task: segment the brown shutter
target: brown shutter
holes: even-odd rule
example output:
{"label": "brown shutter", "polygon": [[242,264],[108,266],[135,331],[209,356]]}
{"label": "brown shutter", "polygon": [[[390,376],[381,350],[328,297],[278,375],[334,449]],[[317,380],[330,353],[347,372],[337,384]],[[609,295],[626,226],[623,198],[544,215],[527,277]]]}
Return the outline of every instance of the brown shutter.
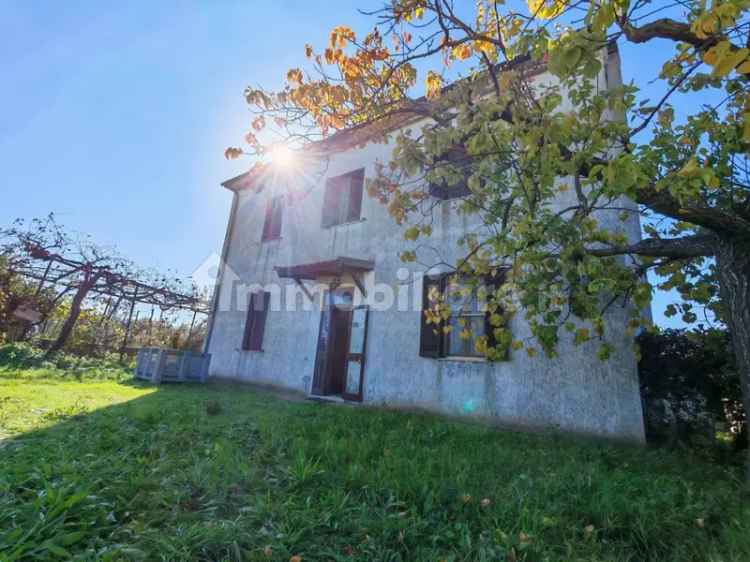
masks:
{"label": "brown shutter", "polygon": [[440,324],[428,323],[424,312],[429,309],[432,303],[428,299],[433,286],[439,291],[439,294],[444,294],[447,276],[433,277],[424,275],[423,280],[422,307],[421,318],[419,355],[423,357],[439,357],[443,356],[443,343],[444,339],[442,331],[442,321]]}
{"label": "brown shutter", "polygon": [[262,292],[262,298],[260,293],[256,294],[259,298],[255,298],[255,306],[253,312],[254,319],[252,325],[252,330],[250,336],[249,349],[255,351],[262,351],[262,347],[265,324],[270,298],[270,292]]}
{"label": "brown shutter", "polygon": [[273,199],[272,220],[272,225],[270,234],[271,238],[276,239],[280,237],[281,233],[283,207],[284,199],[282,196],[278,196]]}
{"label": "brown shutter", "polygon": [[263,227],[262,240],[268,240],[271,236],[271,231],[273,219],[273,205],[274,201],[273,198],[269,198],[266,205],[264,223]]}
{"label": "brown shutter", "polygon": [[266,318],[269,306],[270,296],[269,292],[251,294],[244,334],[242,348],[243,350],[258,351],[262,351],[262,345]]}
{"label": "brown shutter", "polygon": [[338,194],[339,190],[337,188],[339,182],[339,178],[331,178],[327,180],[326,185],[323,204],[322,223],[322,227],[328,227],[336,224],[338,213]]}
{"label": "brown shutter", "polygon": [[246,320],[242,343],[242,350],[250,350],[250,338],[252,331],[252,326],[254,319],[254,306],[255,294],[251,294],[250,297],[246,316]]}
{"label": "brown shutter", "polygon": [[349,174],[350,186],[347,220],[349,222],[360,220],[364,178],[364,169],[361,169]]}
{"label": "brown shutter", "polygon": [[262,241],[276,239],[280,237],[282,216],[283,198],[278,196],[277,197],[273,197],[267,201],[262,237]]}

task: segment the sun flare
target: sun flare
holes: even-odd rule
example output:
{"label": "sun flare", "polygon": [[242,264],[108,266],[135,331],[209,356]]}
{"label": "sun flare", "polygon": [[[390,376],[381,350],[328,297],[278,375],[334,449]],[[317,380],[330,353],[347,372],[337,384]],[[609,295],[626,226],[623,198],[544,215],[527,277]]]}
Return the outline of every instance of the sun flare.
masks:
{"label": "sun flare", "polygon": [[288,167],[294,162],[294,153],[286,144],[276,144],[270,149],[269,154],[270,160],[275,166],[284,167]]}

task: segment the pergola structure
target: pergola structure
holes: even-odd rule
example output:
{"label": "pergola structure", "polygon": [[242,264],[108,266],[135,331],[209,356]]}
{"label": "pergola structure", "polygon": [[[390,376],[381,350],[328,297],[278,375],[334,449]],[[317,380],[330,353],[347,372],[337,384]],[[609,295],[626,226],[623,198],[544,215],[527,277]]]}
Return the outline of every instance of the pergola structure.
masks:
{"label": "pergola structure", "polygon": [[[8,266],[14,274],[33,280],[37,283],[36,296],[46,289],[54,289],[56,293],[51,308],[67,295],[72,295],[71,311],[50,351],[57,351],[62,347],[74,326],[84,300],[91,296],[107,298],[102,321],[111,319],[124,302],[129,307],[124,336],[120,349],[121,356],[127,346],[136,305],[141,304],[152,307],[151,322],[156,307],[162,311],[177,310],[193,312],[188,337],[192,334],[197,314],[209,314],[208,305],[193,285],[186,288],[180,279],[157,275],[135,268],[132,263],[96,246],[75,244],[50,217],[46,223],[37,220],[34,230],[11,229],[4,232],[5,239],[11,241],[4,246],[4,255],[9,258]],[[43,319],[47,318],[51,309],[40,314]]]}

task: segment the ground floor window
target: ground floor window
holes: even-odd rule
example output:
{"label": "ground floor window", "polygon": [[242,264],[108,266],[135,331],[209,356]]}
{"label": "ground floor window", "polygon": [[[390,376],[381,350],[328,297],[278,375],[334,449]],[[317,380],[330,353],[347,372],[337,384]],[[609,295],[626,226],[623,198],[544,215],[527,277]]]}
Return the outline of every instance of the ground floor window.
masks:
{"label": "ground floor window", "polygon": [[488,348],[498,348],[498,335],[503,342],[509,339],[503,312],[493,301],[493,295],[496,289],[502,282],[502,274],[489,275],[480,282],[470,282],[455,274],[423,277],[423,304],[420,340],[420,355],[427,357],[473,357],[480,358],[492,355],[493,360],[505,358],[495,353],[487,353]]}

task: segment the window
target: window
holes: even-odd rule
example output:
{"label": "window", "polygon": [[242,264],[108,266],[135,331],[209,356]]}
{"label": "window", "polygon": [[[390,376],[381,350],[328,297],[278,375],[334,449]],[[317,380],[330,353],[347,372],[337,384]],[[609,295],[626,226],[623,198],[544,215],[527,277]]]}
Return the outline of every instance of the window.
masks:
{"label": "window", "polygon": [[252,351],[262,351],[262,343],[267,313],[269,306],[270,296],[270,292],[260,292],[258,293],[252,293],[250,297],[245,327],[242,344],[242,349]]}
{"label": "window", "polygon": [[474,338],[485,334],[485,319],[486,301],[484,297],[486,293],[480,296],[477,287],[468,286],[454,277],[448,279],[445,301],[450,307],[450,316],[444,323],[452,329],[443,335],[444,340],[443,347],[446,356],[474,356],[481,357],[484,355],[475,349]]}
{"label": "window", "polygon": [[268,200],[266,208],[262,237],[262,241],[272,240],[280,238],[282,221],[283,196],[275,196]]}
{"label": "window", "polygon": [[472,193],[468,186],[468,175],[465,169],[470,157],[468,156],[464,147],[460,146],[456,146],[449,150],[434,163],[434,169],[443,169],[451,174],[458,173],[463,177],[455,183],[449,182],[443,179],[438,182],[428,184],[429,192],[431,196],[444,200],[465,197]]}
{"label": "window", "polygon": [[350,173],[328,179],[325,191],[323,208],[322,227],[328,227],[360,220],[364,175],[365,170],[361,169]]}
{"label": "window", "polygon": [[[495,289],[502,281],[502,274],[485,278],[485,284],[481,286],[473,286],[463,282],[456,275],[444,275],[437,277],[423,277],[423,305],[420,339],[420,355],[424,357],[485,357],[484,353],[476,349],[475,344],[478,338],[486,335],[488,346],[495,347],[498,343],[495,337],[495,326],[491,321],[492,314],[487,306],[487,294]],[[447,318],[443,318],[439,313],[445,304],[451,309]]]}

